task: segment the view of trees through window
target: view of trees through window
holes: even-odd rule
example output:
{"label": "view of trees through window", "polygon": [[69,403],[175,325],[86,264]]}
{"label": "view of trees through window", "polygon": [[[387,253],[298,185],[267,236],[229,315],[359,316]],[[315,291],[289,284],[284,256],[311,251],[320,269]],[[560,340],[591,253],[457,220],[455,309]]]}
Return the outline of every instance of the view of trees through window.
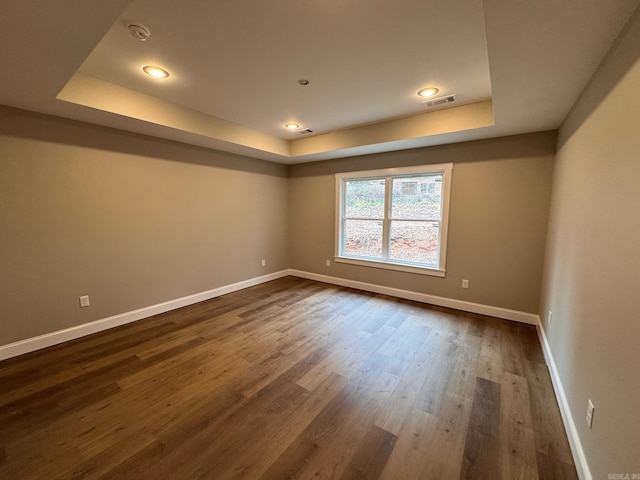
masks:
{"label": "view of trees through window", "polygon": [[[419,176],[367,179],[345,180],[344,209],[344,231],[343,254],[358,257],[365,257],[431,265],[437,265],[439,233],[442,211],[442,174],[431,174]],[[389,190],[390,208],[385,204],[385,191],[388,185]],[[385,234],[390,238],[386,249],[384,245]]]}

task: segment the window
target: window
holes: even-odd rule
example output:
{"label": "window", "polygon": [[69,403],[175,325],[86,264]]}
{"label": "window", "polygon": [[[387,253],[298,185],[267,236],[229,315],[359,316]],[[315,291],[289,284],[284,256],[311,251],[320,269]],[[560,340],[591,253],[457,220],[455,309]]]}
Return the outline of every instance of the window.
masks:
{"label": "window", "polygon": [[445,276],[446,243],[450,182],[452,163],[417,167],[411,167],[340,174],[336,174],[336,261],[439,276]]}

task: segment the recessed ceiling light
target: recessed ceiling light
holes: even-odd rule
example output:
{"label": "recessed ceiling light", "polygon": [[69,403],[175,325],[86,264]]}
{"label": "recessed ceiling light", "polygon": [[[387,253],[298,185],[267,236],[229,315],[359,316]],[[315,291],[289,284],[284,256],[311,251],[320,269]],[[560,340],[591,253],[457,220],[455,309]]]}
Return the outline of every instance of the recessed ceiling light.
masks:
{"label": "recessed ceiling light", "polygon": [[159,67],[153,66],[147,66],[143,67],[144,72],[151,76],[155,78],[165,78],[169,76],[169,72]]}
{"label": "recessed ceiling light", "polygon": [[299,128],[299,125],[294,123],[289,123],[285,124],[285,127],[290,130],[295,130]]}
{"label": "recessed ceiling light", "polygon": [[434,95],[439,92],[439,89],[435,87],[428,87],[422,89],[417,92],[418,95],[422,97],[430,97]]}

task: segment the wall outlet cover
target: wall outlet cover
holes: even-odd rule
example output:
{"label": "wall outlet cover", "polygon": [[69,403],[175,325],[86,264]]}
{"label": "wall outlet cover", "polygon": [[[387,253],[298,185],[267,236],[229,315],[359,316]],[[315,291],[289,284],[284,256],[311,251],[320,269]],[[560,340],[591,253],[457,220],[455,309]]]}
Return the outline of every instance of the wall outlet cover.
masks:
{"label": "wall outlet cover", "polygon": [[89,296],[87,295],[79,297],[80,306],[81,308],[86,307],[88,307],[90,304]]}

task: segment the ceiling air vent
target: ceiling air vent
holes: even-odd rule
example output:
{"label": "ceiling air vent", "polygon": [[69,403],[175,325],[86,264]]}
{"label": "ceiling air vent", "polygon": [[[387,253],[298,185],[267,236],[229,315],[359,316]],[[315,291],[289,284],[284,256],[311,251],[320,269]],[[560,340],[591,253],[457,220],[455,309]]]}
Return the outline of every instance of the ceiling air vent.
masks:
{"label": "ceiling air vent", "polygon": [[434,107],[452,103],[456,101],[456,94],[451,94],[453,95],[449,95],[437,98],[422,102],[423,105],[427,107]]}
{"label": "ceiling air vent", "polygon": [[311,129],[307,128],[306,129],[302,129],[297,132],[299,134],[303,135],[311,133],[313,133],[313,131]]}

